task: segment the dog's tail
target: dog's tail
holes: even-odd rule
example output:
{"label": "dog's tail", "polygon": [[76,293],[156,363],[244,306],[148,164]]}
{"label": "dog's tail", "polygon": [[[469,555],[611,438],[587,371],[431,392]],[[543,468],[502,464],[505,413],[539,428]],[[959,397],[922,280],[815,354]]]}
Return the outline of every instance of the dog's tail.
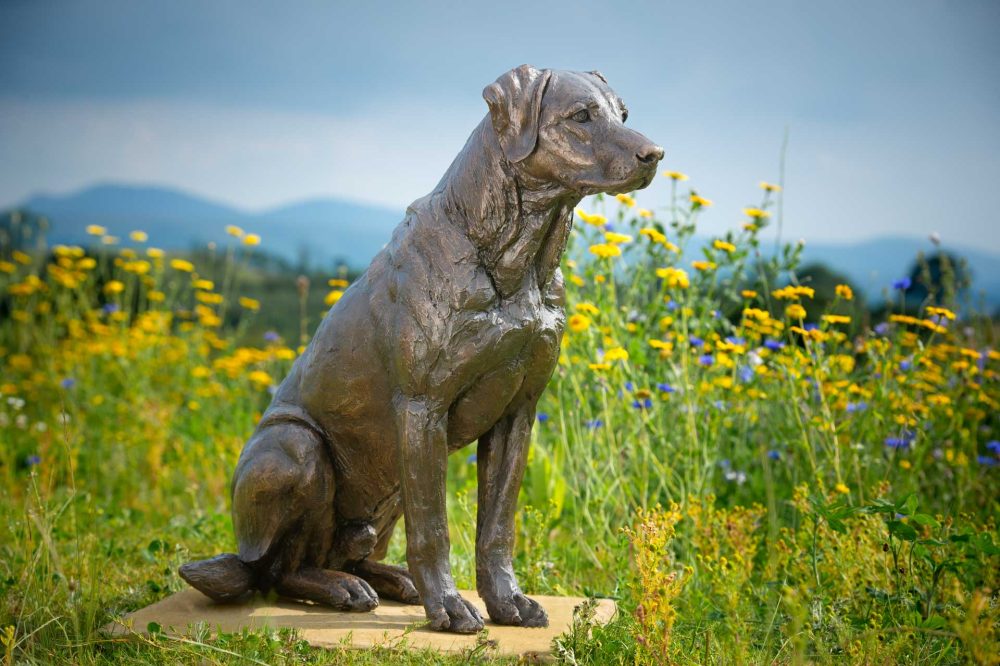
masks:
{"label": "dog's tail", "polygon": [[217,602],[236,602],[256,589],[257,580],[254,571],[234,554],[226,553],[209,559],[186,563],[179,568],[179,574],[187,583],[207,596]]}

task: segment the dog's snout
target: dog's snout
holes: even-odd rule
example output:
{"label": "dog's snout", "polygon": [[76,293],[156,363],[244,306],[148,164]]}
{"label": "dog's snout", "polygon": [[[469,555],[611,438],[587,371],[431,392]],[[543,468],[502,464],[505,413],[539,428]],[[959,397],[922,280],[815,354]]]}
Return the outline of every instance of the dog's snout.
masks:
{"label": "dog's snout", "polygon": [[652,144],[648,144],[641,147],[636,154],[637,159],[642,163],[647,164],[659,162],[664,157],[664,150],[662,147]]}

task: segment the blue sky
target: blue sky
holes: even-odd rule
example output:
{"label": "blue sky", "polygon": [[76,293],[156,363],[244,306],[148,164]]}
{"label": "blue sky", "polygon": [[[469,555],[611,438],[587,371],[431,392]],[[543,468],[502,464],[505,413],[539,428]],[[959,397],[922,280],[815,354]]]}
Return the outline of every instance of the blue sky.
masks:
{"label": "blue sky", "polygon": [[[948,241],[1000,252],[1000,3],[993,0],[789,2],[431,2],[413,3],[253,2],[43,2],[3,0],[0,14],[0,207],[37,192],[68,192],[101,181],[149,182],[173,186],[252,210],[313,196],[335,196],[400,208],[431,189],[485,112],[480,90],[501,73],[526,61],[540,67],[601,70],[630,107],[629,123],[666,147],[665,167],[686,171],[699,191],[717,203],[704,217],[704,231],[717,232],[738,225],[740,208],[758,200],[758,180],[777,180],[781,142],[787,127],[785,230],[790,236],[847,242],[888,234],[924,235],[937,231]],[[662,179],[639,197],[644,206],[664,205],[668,184]]]}

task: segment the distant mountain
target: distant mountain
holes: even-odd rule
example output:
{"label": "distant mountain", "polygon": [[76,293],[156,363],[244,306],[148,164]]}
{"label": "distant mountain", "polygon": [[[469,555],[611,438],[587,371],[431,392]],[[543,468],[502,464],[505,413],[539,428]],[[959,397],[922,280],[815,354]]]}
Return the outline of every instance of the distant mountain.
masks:
{"label": "distant mountain", "polygon": [[225,225],[235,225],[262,236],[264,250],[291,260],[306,260],[311,266],[326,266],[335,260],[354,265],[365,265],[390,238],[392,231],[402,218],[401,212],[335,199],[316,199],[258,212],[247,211],[182,192],[160,187],[110,184],[97,186],[63,196],[46,195],[34,196],[15,207],[47,217],[51,225],[48,235],[50,244],[86,244],[95,240],[85,232],[88,225],[101,225],[128,246],[128,232],[140,229],[148,234],[150,244],[167,249],[184,249],[226,239]]}
{"label": "distant mountain", "polygon": [[[128,245],[128,232],[138,229],[147,232],[150,244],[167,249],[184,249],[226,239],[224,226],[234,224],[263,237],[263,249],[293,262],[303,262],[313,267],[327,268],[335,261],[363,268],[387,241],[404,212],[329,198],[308,200],[259,212],[247,211],[175,190],[160,187],[107,184],[60,196],[47,195],[30,198],[16,208],[46,216],[51,225],[48,235],[50,244],[85,244],[94,240],[85,233],[86,225],[99,224]],[[803,256],[804,262],[821,262],[846,275],[874,301],[880,300],[881,294],[893,281],[908,274],[919,252],[930,255],[939,250],[927,240],[907,237],[873,239],[851,244],[807,243]],[[967,259],[973,280],[973,296],[985,291],[988,306],[1000,307],[1000,257],[972,248],[944,245],[941,249]]]}

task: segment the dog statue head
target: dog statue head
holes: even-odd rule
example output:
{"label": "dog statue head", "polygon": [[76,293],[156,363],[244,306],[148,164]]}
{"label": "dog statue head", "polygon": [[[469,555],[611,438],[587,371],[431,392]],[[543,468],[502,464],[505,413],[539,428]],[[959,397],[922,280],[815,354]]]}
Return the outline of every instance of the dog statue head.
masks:
{"label": "dog statue head", "polygon": [[623,101],[609,87],[605,78],[598,71],[582,72],[537,69],[529,65],[523,65],[504,74],[484,89],[483,96],[489,107],[492,125],[505,158],[522,177],[546,183],[555,183],[580,196],[602,192],[612,194],[629,192],[649,186],[655,176],[657,164],[663,158],[663,149],[641,134],[624,126],[628,113]]}

